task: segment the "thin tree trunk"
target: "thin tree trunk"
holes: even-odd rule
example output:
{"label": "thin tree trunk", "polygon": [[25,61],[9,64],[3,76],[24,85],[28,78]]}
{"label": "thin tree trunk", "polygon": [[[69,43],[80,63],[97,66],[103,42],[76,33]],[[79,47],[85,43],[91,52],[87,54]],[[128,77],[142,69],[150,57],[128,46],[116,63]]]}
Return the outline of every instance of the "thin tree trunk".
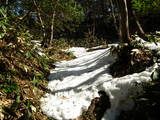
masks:
{"label": "thin tree trunk", "polygon": [[118,0],[118,5],[120,12],[120,29],[121,31],[120,38],[122,41],[127,43],[130,44],[130,36],[129,31],[128,16],[128,11],[127,4],[126,0]]}
{"label": "thin tree trunk", "polygon": [[[54,10],[53,14],[52,15],[51,29],[51,34],[49,44],[51,44],[54,38],[54,26],[56,14],[56,10],[59,0],[57,0],[53,8]],[[53,1],[51,2],[53,3]],[[53,6],[53,4],[51,5]]]}
{"label": "thin tree trunk", "polygon": [[115,15],[114,9],[115,7],[112,0],[110,0],[111,9],[113,20],[116,31],[118,32],[118,28]]}
{"label": "thin tree trunk", "polygon": [[139,36],[146,39],[147,37],[138,19],[134,10],[132,10],[132,12],[135,22],[137,26]]}
{"label": "thin tree trunk", "polygon": [[[120,27],[121,21],[121,17],[119,12],[118,16],[118,24],[117,29],[118,27],[117,33],[118,31],[119,40],[123,40],[121,38],[122,35]],[[119,8],[120,9],[118,0],[115,0],[115,4],[118,8],[118,9],[120,12]]]}
{"label": "thin tree trunk", "polygon": [[7,12],[6,17],[8,16],[8,6],[9,2],[10,1],[6,0],[5,4],[6,14]]}
{"label": "thin tree trunk", "polygon": [[129,13],[129,17],[134,19],[129,19],[134,21],[131,21],[131,22],[136,25],[136,29],[138,33],[138,35],[144,39],[147,39],[147,36],[144,31],[140,23],[135,11],[132,7],[132,5],[131,0],[128,0],[127,2]]}
{"label": "thin tree trunk", "polygon": [[47,41],[46,40],[46,35],[44,23],[41,16],[40,10],[35,0],[33,0],[35,6],[36,6],[39,19],[42,27],[43,35],[42,46],[46,46],[45,45]]}
{"label": "thin tree trunk", "polygon": [[[93,42],[95,38],[95,34],[96,24],[96,20],[94,15],[93,21],[92,32]],[[95,13],[94,12],[94,14],[95,14]]]}
{"label": "thin tree trunk", "polygon": [[38,12],[39,19],[41,23],[43,33],[43,37],[45,40],[46,36],[44,23],[42,19],[41,14],[42,13]]}
{"label": "thin tree trunk", "polygon": [[6,6],[6,10],[8,8],[8,4],[9,4],[8,0],[6,0],[6,4],[5,2]]}
{"label": "thin tree trunk", "polygon": [[30,10],[22,16],[18,17],[18,19],[22,21],[23,20],[32,12],[33,5]]}
{"label": "thin tree trunk", "polygon": [[92,21],[93,19],[92,28],[92,36],[91,36],[93,44],[95,42],[96,30],[96,13],[94,9],[93,11],[93,16]]}
{"label": "thin tree trunk", "polygon": [[51,32],[50,45],[53,40],[54,35],[53,37],[54,34],[54,26],[55,14],[56,16],[55,10],[52,16],[52,19]]}

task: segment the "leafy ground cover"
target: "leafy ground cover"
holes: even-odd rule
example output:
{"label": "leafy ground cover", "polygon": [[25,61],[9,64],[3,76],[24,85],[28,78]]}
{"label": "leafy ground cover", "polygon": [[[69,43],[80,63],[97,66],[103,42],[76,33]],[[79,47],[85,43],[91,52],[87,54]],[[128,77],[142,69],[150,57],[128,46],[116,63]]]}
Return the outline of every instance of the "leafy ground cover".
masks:
{"label": "leafy ground cover", "polygon": [[[46,53],[46,55],[42,56],[37,53],[34,48],[34,44],[26,40],[19,41],[15,41],[5,42],[7,41],[2,39],[1,41],[0,39],[0,117],[4,120],[33,120],[31,119],[41,120],[50,119],[40,111],[40,104],[39,100],[46,91],[47,77],[51,68],[54,68],[53,62],[63,60],[68,60],[74,58],[71,53],[67,53],[62,51],[59,49],[54,49],[48,50],[50,49],[43,49]],[[51,58],[47,56],[52,55]]]}
{"label": "leafy ground cover", "polygon": [[[73,54],[70,52],[61,51],[60,49],[65,47],[61,46],[56,49],[57,46],[51,47],[44,50],[46,54],[42,56],[37,53],[34,48],[34,44],[28,41],[18,41],[14,43],[13,41],[7,42],[3,40],[0,40],[0,50],[1,48],[0,55],[0,84],[0,117],[4,120],[36,120],[49,120],[54,119],[48,117],[41,112],[39,99],[47,92],[46,86],[47,84],[47,77],[51,68],[55,68],[53,64],[55,61],[68,60],[75,58]],[[136,107],[131,111],[127,112],[123,112],[119,119],[123,119],[124,120],[131,115],[133,116],[133,120],[139,118],[135,115],[141,115],[141,109],[147,108],[148,110],[153,109],[156,111],[150,113],[154,116],[158,110],[157,105],[159,106],[159,102],[156,99],[159,92],[159,87],[156,87],[160,84],[158,83],[147,85],[147,86],[143,95],[136,98],[134,98],[136,102]],[[121,73],[115,74],[120,76],[131,73],[128,70],[134,70],[129,67],[134,66],[137,71],[137,66],[141,65],[142,61],[143,63],[147,62],[147,65],[151,65],[153,61],[153,53],[145,48],[145,50],[139,47],[135,47],[138,49],[138,53],[133,52],[137,52],[130,49],[127,53],[131,52],[135,54],[128,54],[130,59],[128,60],[127,65],[129,66],[126,70],[125,74]],[[86,120],[101,119],[103,115],[98,113],[104,113],[109,106],[108,106],[101,110],[102,107],[98,107],[105,105],[104,101],[106,98],[102,99],[103,103],[98,100],[102,97],[93,99],[87,111],[86,111],[79,117],[76,119],[82,120]],[[129,49],[126,46],[122,49],[117,49],[124,54],[119,54],[122,61],[126,56],[123,52]],[[124,64],[117,64],[118,68],[119,66]],[[148,116],[143,116],[141,118],[145,118]],[[145,115],[149,112],[145,112],[144,111]]]}

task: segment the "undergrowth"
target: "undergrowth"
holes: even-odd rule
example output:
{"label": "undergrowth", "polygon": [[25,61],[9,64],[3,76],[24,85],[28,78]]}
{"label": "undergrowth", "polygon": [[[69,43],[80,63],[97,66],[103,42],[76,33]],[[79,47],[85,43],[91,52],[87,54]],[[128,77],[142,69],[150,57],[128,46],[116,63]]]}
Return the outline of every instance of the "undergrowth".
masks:
{"label": "undergrowth", "polygon": [[13,23],[9,23],[8,18],[4,18],[5,22],[0,22],[0,30],[2,27],[2,31],[0,31],[0,116],[1,120],[46,120],[50,118],[43,114],[40,108],[40,101],[39,101],[42,96],[46,91],[47,77],[51,68],[54,68],[53,62],[61,60],[71,59],[74,57],[72,53],[67,53],[60,50],[60,48],[66,46],[61,44],[58,46],[59,42],[50,48],[44,49],[41,48],[44,53],[43,55],[38,54],[36,50],[35,45],[29,40],[32,38],[31,34],[18,24],[18,26]]}
{"label": "undergrowth", "polygon": [[143,71],[148,67],[154,64],[154,59],[153,61],[154,55],[152,51],[144,47],[142,43],[135,41],[134,43],[134,40],[132,44],[131,42],[131,45],[124,43],[121,44],[116,47],[111,48],[111,52],[112,54],[116,54],[117,56],[116,62],[111,65],[110,68],[110,73],[111,73],[113,77],[119,77],[134,73],[138,73]]}
{"label": "undergrowth", "polygon": [[[142,92],[139,94],[131,97],[134,101],[135,105],[134,106],[131,110],[127,111],[122,111],[117,119],[118,120],[159,120],[160,118],[159,112],[160,110],[160,100],[159,102],[160,96],[160,67],[159,67],[155,69],[155,70],[151,75],[151,77],[152,81],[145,83],[139,83],[141,84],[143,88],[143,92]],[[158,62],[160,57],[158,53],[158,51],[153,51],[149,50],[143,46],[144,45],[139,42],[136,43],[138,44],[134,44],[134,46],[128,48],[128,46],[118,46],[118,48],[116,48],[112,49],[112,52],[114,52],[118,53],[118,57],[117,62],[116,62],[111,66],[111,70],[114,70],[115,71],[112,71],[116,77],[118,76],[122,76],[131,73],[140,72],[144,70],[146,67],[151,66],[154,62]],[[128,57],[128,60],[124,62],[119,60],[124,60],[124,56],[123,55],[127,55],[125,56]],[[133,54],[133,49],[135,49],[140,52]],[[119,68],[120,69],[116,70],[115,69]],[[115,68],[113,69],[113,65]],[[120,70],[119,71],[119,72],[116,71]]]}
{"label": "undergrowth", "polygon": [[[8,38],[0,40],[0,68],[0,84],[1,82],[0,89],[0,105],[2,106],[1,111],[1,118],[4,120],[11,120],[22,119],[22,118],[26,120],[29,119],[29,120],[34,119],[39,119],[37,114],[40,114],[40,116],[44,116],[41,112],[38,106],[39,106],[39,97],[43,95],[43,91],[37,87],[40,85],[44,87],[45,87],[46,81],[46,77],[49,72],[50,66],[50,64],[54,62],[54,61],[49,58],[40,56],[34,51],[33,46],[29,41],[24,41],[20,42],[18,41],[14,41],[6,42]],[[36,89],[38,94],[34,93],[35,91]],[[30,105],[26,102],[30,101]]]}
{"label": "undergrowth", "polygon": [[140,95],[136,96],[133,97],[133,99],[135,103],[135,105],[132,110],[128,111],[122,111],[118,119],[119,120],[129,120],[127,119],[132,120],[159,120],[160,118],[159,112],[160,110],[160,100],[159,102],[160,96],[160,84],[159,80],[150,82],[148,83],[142,83],[143,89],[144,89],[142,93]]}
{"label": "undergrowth", "polygon": [[34,44],[32,43],[24,37],[22,41],[18,41],[16,35],[14,40],[8,40],[9,38],[7,37],[0,40],[0,95],[0,117],[4,120],[38,120],[42,120],[52,119],[50,118],[49,118],[41,112],[39,99],[41,98],[43,94],[47,91],[46,87],[47,83],[47,77],[51,68],[55,68],[53,64],[55,61],[68,60],[75,58],[73,54],[69,52],[62,51],[60,50],[61,46],[52,47],[45,49],[43,49],[44,55],[39,55],[36,51],[34,47]]}

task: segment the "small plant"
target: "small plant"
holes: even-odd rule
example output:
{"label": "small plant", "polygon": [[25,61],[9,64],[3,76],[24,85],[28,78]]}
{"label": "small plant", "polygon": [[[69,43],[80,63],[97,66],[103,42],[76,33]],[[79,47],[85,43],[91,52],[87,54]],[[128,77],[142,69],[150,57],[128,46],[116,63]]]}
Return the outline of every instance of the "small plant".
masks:
{"label": "small plant", "polygon": [[74,52],[66,52],[69,58],[75,58],[74,54],[72,53]]}
{"label": "small plant", "polygon": [[10,80],[9,80],[4,83],[0,85],[0,87],[4,93],[9,94],[10,94],[16,91],[20,90],[20,87],[14,82]]}
{"label": "small plant", "polygon": [[34,57],[33,56],[31,52],[30,52],[28,52],[24,55],[28,58]]}
{"label": "small plant", "polygon": [[157,41],[154,35],[150,35],[149,37],[148,35],[148,41],[152,43],[155,43],[157,46]]}
{"label": "small plant", "polygon": [[39,87],[37,86],[39,86],[39,77],[38,76],[34,76],[32,82],[33,86]]}
{"label": "small plant", "polygon": [[8,21],[7,15],[7,11],[2,7],[1,9],[0,7],[0,19],[1,17],[0,22],[0,31],[1,29],[0,34],[0,39],[4,37],[6,35],[7,31],[7,27],[9,26]]}
{"label": "small plant", "polygon": [[9,71],[10,75],[15,75],[19,72],[15,69],[13,69]]}

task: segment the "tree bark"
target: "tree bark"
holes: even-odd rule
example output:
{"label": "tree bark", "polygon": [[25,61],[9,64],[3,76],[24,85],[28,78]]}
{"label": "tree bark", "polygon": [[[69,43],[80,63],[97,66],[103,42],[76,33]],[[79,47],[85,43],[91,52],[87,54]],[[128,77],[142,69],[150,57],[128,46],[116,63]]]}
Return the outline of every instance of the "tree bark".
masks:
{"label": "tree bark", "polygon": [[6,14],[7,12],[6,17],[8,16],[8,8],[9,2],[10,1],[6,0],[5,4]]}
{"label": "tree bark", "polygon": [[8,0],[6,0],[6,4],[5,2],[6,6],[6,10],[8,8],[8,4],[9,4]]}
{"label": "tree bark", "polygon": [[41,16],[40,10],[35,0],[33,0],[35,6],[36,6],[39,19],[41,24],[43,35],[42,45],[43,47],[46,46],[46,41],[47,43],[46,39],[46,35],[44,23]]}
{"label": "tree bark", "polygon": [[132,22],[134,25],[135,23],[137,34],[144,39],[147,39],[147,36],[144,31],[140,23],[135,11],[132,7],[132,5],[131,0],[128,0],[127,4],[128,3],[129,17],[133,19],[129,19],[133,21],[129,21]]}
{"label": "tree bark", "polygon": [[120,38],[122,41],[127,43],[130,44],[130,39],[131,41],[129,31],[128,15],[127,1],[125,0],[117,0],[119,11],[120,13],[119,14],[120,28]]}
{"label": "tree bark", "polygon": [[135,11],[133,10],[132,9],[132,13],[137,27],[138,35],[144,39],[147,39],[147,36],[144,31],[139,21],[137,16],[136,15]]}
{"label": "tree bark", "polygon": [[111,9],[113,20],[116,31],[118,32],[118,28],[115,15],[114,9],[115,7],[113,3],[113,0],[110,0]]}
{"label": "tree bark", "polygon": [[53,37],[54,34],[54,24],[55,16],[56,14],[54,10],[54,13],[52,15],[52,19],[51,32],[50,45],[53,40],[54,35]]}
{"label": "tree bark", "polygon": [[[53,40],[54,36],[54,26],[56,14],[56,10],[59,0],[57,0],[54,6],[52,3],[52,5],[54,10],[52,15],[51,28],[51,34],[49,44],[51,44]],[[53,1],[52,2],[53,4]]]}

